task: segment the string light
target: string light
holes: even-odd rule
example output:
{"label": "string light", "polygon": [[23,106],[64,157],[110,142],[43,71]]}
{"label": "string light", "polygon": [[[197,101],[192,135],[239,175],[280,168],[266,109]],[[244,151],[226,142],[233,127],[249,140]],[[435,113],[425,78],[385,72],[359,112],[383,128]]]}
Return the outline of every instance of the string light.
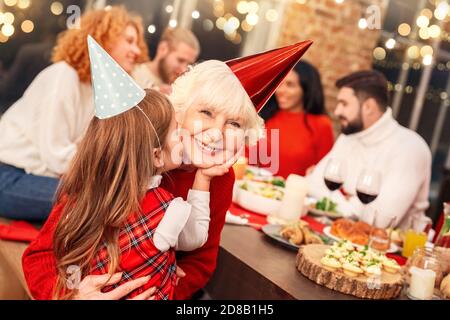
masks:
{"label": "string light", "polygon": [[168,13],[172,13],[174,9],[172,5],[168,5],[165,7],[165,11]]}
{"label": "string light", "polygon": [[3,14],[3,23],[6,24],[13,24],[14,20],[15,20],[15,16],[10,12],[7,12]]}
{"label": "string light", "polygon": [[392,38],[391,38],[387,40],[385,44],[386,48],[388,49],[392,49],[394,48],[396,44],[396,40]]}
{"label": "string light", "polygon": [[233,16],[228,19],[227,23],[230,24],[230,27],[235,30],[239,28],[240,24],[240,23],[239,19]]}
{"label": "string light", "polygon": [[432,57],[433,53],[433,48],[431,46],[427,45],[423,46],[420,50],[420,54],[423,58],[424,57],[428,55],[431,55]]}
{"label": "string light", "polygon": [[241,24],[241,26],[242,30],[246,32],[250,32],[253,28],[254,27],[249,24],[248,23],[245,19]]}
{"label": "string light", "polygon": [[439,20],[444,20],[449,12],[449,4],[445,1],[441,1],[436,7],[434,14],[435,18]]}
{"label": "string light", "polygon": [[221,17],[216,20],[216,27],[221,30],[223,30],[224,26],[227,21],[224,17]]}
{"label": "string light", "polygon": [[205,19],[203,22],[203,26],[204,30],[208,32],[212,31],[214,27],[214,23],[209,19]]}
{"label": "string light", "polygon": [[413,91],[413,87],[409,85],[407,87],[406,85],[405,91],[407,94],[411,94]]}
{"label": "string light", "polygon": [[236,7],[237,10],[240,14],[244,14],[248,13],[249,9],[248,6],[248,2],[246,1],[239,1]]}
{"label": "string light", "polygon": [[405,37],[409,35],[411,31],[411,29],[410,25],[406,23],[401,23],[398,28],[398,32],[401,36],[405,36]]}
{"label": "string light", "polygon": [[5,36],[1,31],[0,34],[0,43],[6,43],[9,39],[9,37]]}
{"label": "string light", "polygon": [[232,44],[233,43],[237,45],[241,43],[242,39],[241,35],[238,33],[237,32],[235,36],[232,40]]}
{"label": "string light", "polygon": [[417,26],[421,27],[419,28],[424,28],[428,26],[429,25],[429,21],[431,21],[425,16],[421,15],[417,18],[416,22]]}
{"label": "string light", "polygon": [[255,13],[249,13],[246,17],[246,19],[247,23],[251,26],[255,26],[258,22],[259,20],[259,16]]}
{"label": "string light", "polygon": [[368,26],[367,20],[365,18],[361,18],[358,23],[358,27],[361,29],[366,29]]}
{"label": "string light", "polygon": [[424,28],[420,28],[419,33],[419,37],[424,40],[426,40],[430,38],[429,31],[428,33],[428,28],[426,27],[422,27]]}
{"label": "string light", "polygon": [[174,28],[176,27],[178,23],[177,24],[177,20],[173,19],[172,18],[169,22],[169,26],[170,28]]}
{"label": "string light", "polygon": [[152,24],[148,26],[148,29],[147,29],[150,34],[154,34],[156,31],[156,26],[153,24]]}
{"label": "string light", "polygon": [[194,10],[192,13],[192,15],[191,15],[193,19],[198,19],[200,16],[200,12],[198,10]]}
{"label": "string light", "polygon": [[440,36],[441,32],[441,28],[437,25],[433,25],[428,28],[428,33],[431,38],[438,38]]}
{"label": "string light", "polygon": [[213,12],[216,17],[222,17],[224,14],[224,3],[221,1],[215,1],[213,7],[214,5],[214,10]]}
{"label": "string light", "polygon": [[10,37],[14,34],[15,30],[14,26],[10,24],[4,24],[1,30],[4,36],[9,37]]}
{"label": "string light", "polygon": [[433,60],[433,56],[428,54],[429,55],[426,55],[424,56],[422,61],[423,65],[428,66],[432,64]]}
{"label": "string light", "polygon": [[381,60],[385,59],[386,55],[386,53],[385,49],[381,47],[378,47],[373,50],[373,57],[377,60]]}
{"label": "string light", "polygon": [[63,10],[63,6],[60,2],[56,1],[52,3],[50,7],[51,12],[55,15],[59,15],[62,14]]}
{"label": "string light", "polygon": [[21,28],[23,32],[27,33],[31,33],[34,29],[34,23],[30,20],[24,20],[21,25]]}
{"label": "string light", "polygon": [[4,0],[5,5],[8,6],[12,7],[16,5],[17,4],[17,0]]}
{"label": "string light", "polygon": [[430,9],[426,8],[424,9],[420,12],[420,15],[427,17],[430,21],[431,20],[433,16],[433,12]]}
{"label": "string light", "polygon": [[30,0],[19,0],[17,6],[19,7],[17,8],[24,9],[25,9],[29,7],[30,5]]}
{"label": "string light", "polygon": [[240,20],[235,17],[231,17],[224,25],[223,29],[226,34],[231,35],[236,33],[236,29],[238,29],[240,24]]}
{"label": "string light", "polygon": [[278,12],[274,9],[268,9],[265,15],[266,20],[270,22],[274,22],[278,20]]}
{"label": "string light", "polygon": [[418,47],[413,45],[407,49],[407,54],[410,59],[417,59],[419,57],[420,53],[420,51]]}
{"label": "string light", "polygon": [[256,14],[259,10],[259,4],[255,1],[252,1],[248,2],[248,13],[252,13]]}

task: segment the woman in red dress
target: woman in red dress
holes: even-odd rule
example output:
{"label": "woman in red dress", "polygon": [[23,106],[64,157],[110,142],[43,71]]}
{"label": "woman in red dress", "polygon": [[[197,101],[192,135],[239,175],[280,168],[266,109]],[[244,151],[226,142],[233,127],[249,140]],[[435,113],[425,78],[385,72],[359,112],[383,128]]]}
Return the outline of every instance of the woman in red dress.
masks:
{"label": "woman in red dress", "polygon": [[[266,167],[275,174],[286,178],[289,174],[305,175],[307,169],[317,163],[330,151],[334,141],[332,123],[325,110],[323,90],[319,73],[315,67],[301,60],[288,74],[276,91],[274,96],[260,113],[261,117],[265,120],[265,126],[267,130],[267,138],[258,143],[258,149],[254,148],[249,150],[249,163],[252,164],[252,157],[257,155],[257,164],[262,167]],[[279,137],[273,134],[272,129],[279,129]],[[267,153],[264,147],[267,146]]]}

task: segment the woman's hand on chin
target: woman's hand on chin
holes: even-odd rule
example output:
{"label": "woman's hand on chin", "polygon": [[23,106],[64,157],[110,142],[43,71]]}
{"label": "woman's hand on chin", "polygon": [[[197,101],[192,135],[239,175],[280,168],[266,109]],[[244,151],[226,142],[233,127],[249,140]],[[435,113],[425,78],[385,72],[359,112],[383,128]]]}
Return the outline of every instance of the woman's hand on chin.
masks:
{"label": "woman's hand on chin", "polygon": [[229,172],[229,168],[234,165],[239,158],[243,153],[244,147],[242,147],[239,151],[235,153],[232,157],[228,159],[225,163],[217,165],[214,165],[208,168],[199,168],[200,174],[205,175],[203,176],[208,177],[211,179],[216,176],[221,176]]}

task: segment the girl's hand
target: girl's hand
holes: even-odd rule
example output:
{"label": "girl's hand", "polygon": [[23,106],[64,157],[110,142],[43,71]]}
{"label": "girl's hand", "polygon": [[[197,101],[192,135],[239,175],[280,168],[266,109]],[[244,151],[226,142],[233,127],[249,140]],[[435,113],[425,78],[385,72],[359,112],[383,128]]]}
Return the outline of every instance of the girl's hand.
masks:
{"label": "girl's hand", "polygon": [[186,276],[186,274],[178,265],[176,268],[176,283],[175,285],[177,286],[179,282],[180,279]]}
{"label": "girl's hand", "polygon": [[[117,283],[121,280],[122,273],[115,273],[109,280],[107,279],[111,276],[107,274],[101,275],[90,275],[85,277],[80,283],[78,292],[74,298],[74,300],[118,300],[124,297],[136,289],[141,287],[147,283],[150,279],[150,276],[132,280],[123,284],[111,291],[106,293],[100,292],[103,287]],[[152,287],[130,300],[155,300],[153,295],[157,288]]]}

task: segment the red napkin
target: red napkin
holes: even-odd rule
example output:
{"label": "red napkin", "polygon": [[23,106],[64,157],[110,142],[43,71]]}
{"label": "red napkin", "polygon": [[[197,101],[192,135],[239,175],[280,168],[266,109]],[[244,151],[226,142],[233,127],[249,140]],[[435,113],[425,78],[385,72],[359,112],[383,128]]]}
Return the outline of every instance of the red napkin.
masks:
{"label": "red napkin", "polygon": [[39,232],[34,226],[27,222],[23,221],[15,221],[8,225],[0,224],[0,239],[13,241],[17,241],[30,242],[37,238]]}

